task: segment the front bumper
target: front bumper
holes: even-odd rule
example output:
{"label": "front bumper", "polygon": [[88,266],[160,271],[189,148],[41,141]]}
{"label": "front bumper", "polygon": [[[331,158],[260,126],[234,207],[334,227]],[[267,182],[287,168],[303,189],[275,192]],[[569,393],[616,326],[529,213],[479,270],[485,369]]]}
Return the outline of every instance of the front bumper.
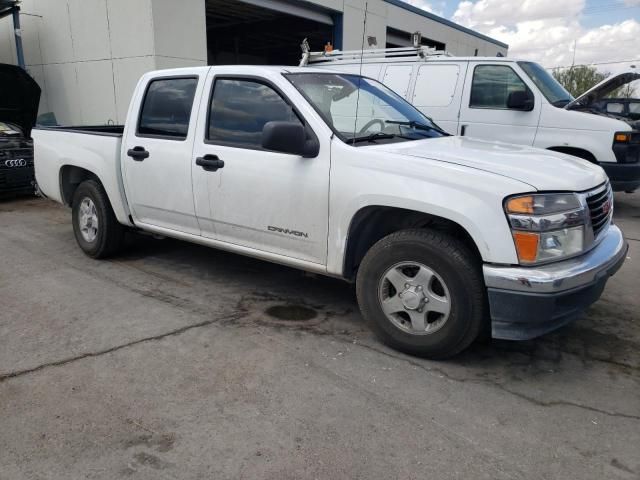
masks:
{"label": "front bumper", "polygon": [[577,317],[589,306],[599,298],[609,277],[615,273],[624,262],[628,248],[627,243],[618,227],[611,225],[601,242],[592,250],[579,257],[552,264],[535,267],[522,267],[496,266],[488,264],[483,265],[485,283],[487,287],[492,325],[492,337],[513,340],[524,340],[531,339],[561,327]]}
{"label": "front bumper", "polygon": [[0,194],[19,193],[34,192],[35,175],[33,163],[33,159],[28,159],[25,166],[13,167],[11,168],[4,165],[4,163],[0,164]]}
{"label": "front bumper", "polygon": [[614,191],[634,191],[640,187],[640,163],[611,163],[601,162],[599,165],[605,170]]}

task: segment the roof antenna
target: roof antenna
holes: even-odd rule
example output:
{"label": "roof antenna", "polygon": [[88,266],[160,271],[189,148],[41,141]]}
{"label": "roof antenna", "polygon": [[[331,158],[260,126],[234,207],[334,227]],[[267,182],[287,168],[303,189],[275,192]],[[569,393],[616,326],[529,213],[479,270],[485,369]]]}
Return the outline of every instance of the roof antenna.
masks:
{"label": "roof antenna", "polygon": [[366,30],[367,18],[368,6],[368,2],[365,2],[364,18],[361,49],[360,63],[359,72],[357,92],[356,109],[355,113],[354,126],[354,131],[353,138],[356,138],[359,107],[359,100],[361,84],[362,79],[363,59],[365,42]]}

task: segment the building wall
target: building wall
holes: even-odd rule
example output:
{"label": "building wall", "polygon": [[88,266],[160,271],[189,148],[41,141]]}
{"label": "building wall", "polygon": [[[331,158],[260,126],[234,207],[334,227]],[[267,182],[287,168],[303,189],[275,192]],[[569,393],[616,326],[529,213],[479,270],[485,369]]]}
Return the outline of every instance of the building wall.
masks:
{"label": "building wall", "polygon": [[[27,69],[43,89],[39,113],[54,112],[59,124],[95,124],[122,123],[126,116],[131,95],[141,74],[154,69],[206,64],[206,45],[204,21],[204,2],[197,0],[177,1],[165,0],[24,0],[21,9],[22,36]],[[11,18],[5,18],[0,23],[0,62],[17,63]]]}
{"label": "building wall", "polygon": [[[124,123],[130,98],[139,77],[149,70],[207,64],[205,0],[23,0],[21,13],[22,35],[27,69],[43,89],[39,113],[53,112],[60,125]],[[406,32],[420,31],[425,37],[445,43],[447,50],[456,55],[473,55],[478,48],[478,55],[494,56],[499,52],[506,56],[507,49],[487,40],[382,0],[305,0],[305,4],[313,4],[342,14],[343,33],[342,37],[343,49],[360,49],[365,38],[364,48],[385,48],[387,26]],[[17,64],[11,17],[0,20],[0,62]],[[369,45],[369,37],[375,38],[376,44]],[[365,4],[367,8],[365,27]]]}

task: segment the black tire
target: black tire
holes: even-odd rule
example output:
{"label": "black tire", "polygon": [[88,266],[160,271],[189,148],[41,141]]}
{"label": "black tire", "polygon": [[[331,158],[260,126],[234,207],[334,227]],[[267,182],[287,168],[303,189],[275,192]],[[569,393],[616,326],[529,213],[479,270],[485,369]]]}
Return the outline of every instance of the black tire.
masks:
{"label": "black tire", "polygon": [[[393,348],[409,354],[435,359],[442,359],[453,356],[465,349],[478,337],[484,325],[487,301],[480,260],[465,244],[448,234],[438,231],[422,229],[411,229],[393,233],[377,242],[366,254],[359,268],[356,281],[356,291],[361,312],[377,336],[386,344]],[[379,293],[386,272],[404,262],[416,262],[436,273],[445,284],[449,300],[450,310],[446,318],[442,315],[442,325],[432,333],[424,334],[409,333],[398,326],[384,313]],[[402,323],[402,311],[398,317]]]}
{"label": "black tire", "polygon": [[[106,193],[101,184],[94,180],[88,180],[81,183],[74,193],[72,203],[72,220],[74,233],[77,243],[86,255],[97,259],[109,257],[119,250],[123,242],[125,229],[116,218]],[[81,212],[80,214],[81,205],[86,198],[94,204],[97,221],[97,232],[94,239],[86,239],[82,232],[80,224]]]}

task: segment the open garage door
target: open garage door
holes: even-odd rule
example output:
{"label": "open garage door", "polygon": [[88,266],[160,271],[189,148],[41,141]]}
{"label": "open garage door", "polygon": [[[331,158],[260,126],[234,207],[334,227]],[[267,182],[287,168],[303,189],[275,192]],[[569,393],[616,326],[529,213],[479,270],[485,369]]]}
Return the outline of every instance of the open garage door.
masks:
{"label": "open garage door", "polygon": [[297,1],[281,0],[206,0],[206,14],[208,61],[209,65],[237,64],[297,65],[301,57],[300,44],[304,38],[308,39],[313,50],[322,50],[326,43],[330,42],[339,49],[341,33],[341,13]]}

